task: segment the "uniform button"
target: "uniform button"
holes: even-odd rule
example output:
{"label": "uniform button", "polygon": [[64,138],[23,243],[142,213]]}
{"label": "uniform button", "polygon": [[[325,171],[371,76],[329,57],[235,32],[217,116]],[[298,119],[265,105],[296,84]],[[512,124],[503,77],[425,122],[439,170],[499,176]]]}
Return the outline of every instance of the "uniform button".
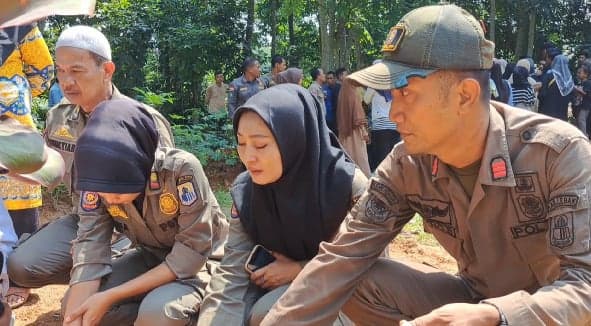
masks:
{"label": "uniform button", "polygon": [[532,134],[529,130],[525,130],[527,131],[523,132],[522,137],[525,141],[528,141],[532,139]]}

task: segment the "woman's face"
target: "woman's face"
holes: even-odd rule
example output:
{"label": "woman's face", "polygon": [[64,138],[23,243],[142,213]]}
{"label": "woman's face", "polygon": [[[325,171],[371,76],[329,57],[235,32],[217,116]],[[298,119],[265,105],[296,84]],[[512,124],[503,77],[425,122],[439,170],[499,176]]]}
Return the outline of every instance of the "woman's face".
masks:
{"label": "woman's face", "polygon": [[260,185],[264,185],[272,183],[278,180],[282,176],[283,170],[281,156],[278,145],[272,133],[260,116],[252,111],[247,111],[241,115],[238,125],[237,137],[238,141],[238,154],[242,162],[246,167],[249,172],[254,183]]}

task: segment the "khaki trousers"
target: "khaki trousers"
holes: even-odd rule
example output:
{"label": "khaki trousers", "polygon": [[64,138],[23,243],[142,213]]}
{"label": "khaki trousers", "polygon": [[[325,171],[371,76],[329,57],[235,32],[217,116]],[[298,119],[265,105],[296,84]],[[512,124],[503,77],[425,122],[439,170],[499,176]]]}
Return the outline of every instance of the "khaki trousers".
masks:
{"label": "khaki trousers", "polygon": [[459,277],[444,272],[423,264],[407,263],[380,258],[370,269],[360,282],[352,296],[342,308],[343,312],[358,326],[367,325],[393,325],[393,321],[410,320],[428,313],[433,310],[446,304],[459,302],[472,303],[477,303],[480,298],[475,298],[463,280]]}

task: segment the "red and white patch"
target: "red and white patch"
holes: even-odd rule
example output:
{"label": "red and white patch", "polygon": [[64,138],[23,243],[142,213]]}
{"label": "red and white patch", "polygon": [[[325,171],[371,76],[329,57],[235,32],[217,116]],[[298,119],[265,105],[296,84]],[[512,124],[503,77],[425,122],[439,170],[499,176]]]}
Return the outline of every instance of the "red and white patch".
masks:
{"label": "red and white patch", "polygon": [[491,162],[491,167],[492,179],[495,181],[500,180],[506,178],[508,174],[507,169],[507,164],[504,158],[502,157],[496,157],[498,158],[494,158]]}

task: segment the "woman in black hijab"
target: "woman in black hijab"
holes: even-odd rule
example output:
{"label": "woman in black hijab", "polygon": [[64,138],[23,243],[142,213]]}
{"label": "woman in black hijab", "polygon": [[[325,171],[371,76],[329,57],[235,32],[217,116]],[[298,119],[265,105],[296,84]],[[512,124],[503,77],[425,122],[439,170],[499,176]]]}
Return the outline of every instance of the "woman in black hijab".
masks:
{"label": "woman in black hijab", "polygon": [[[236,111],[234,118],[234,129],[238,143],[238,153],[247,170],[237,177],[231,191],[234,204],[232,211],[231,229],[225,255],[208,288],[208,293],[201,308],[199,325],[257,325],[306,263],[317,254],[319,244],[332,238],[355,200],[363,191],[367,180],[344,153],[334,135],[328,129],[319,104],[309,92],[300,86],[282,83],[255,95]],[[255,245],[261,245],[271,251],[275,261],[262,268],[250,273],[245,270],[248,257]],[[339,317],[335,324],[343,325]]]}

